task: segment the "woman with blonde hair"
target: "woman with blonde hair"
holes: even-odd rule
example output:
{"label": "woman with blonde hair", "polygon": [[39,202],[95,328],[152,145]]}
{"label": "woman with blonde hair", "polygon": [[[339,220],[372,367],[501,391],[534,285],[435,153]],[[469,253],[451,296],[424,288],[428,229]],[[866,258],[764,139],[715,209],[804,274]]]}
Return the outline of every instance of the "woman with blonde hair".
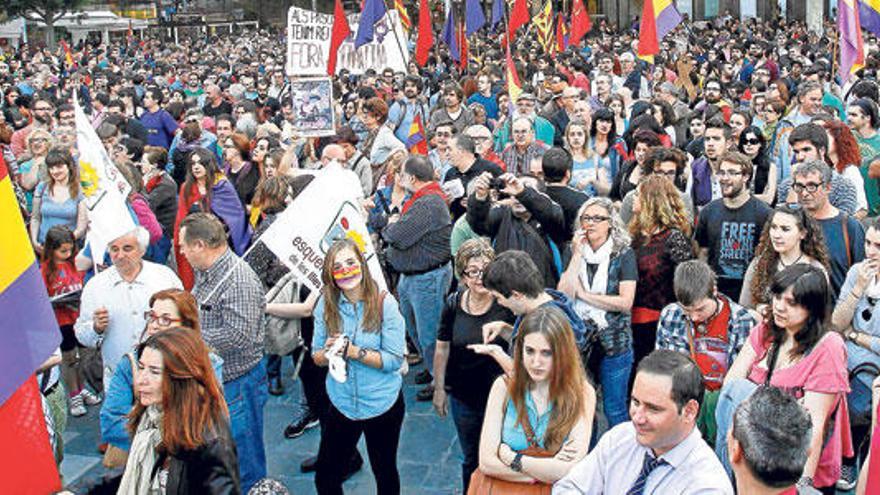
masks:
{"label": "woman with blonde hair", "polygon": [[47,130],[36,128],[27,136],[27,144],[29,159],[20,163],[19,168],[19,184],[24,190],[28,208],[30,209],[32,204],[34,189],[40,181],[48,178],[48,172],[46,168],[45,159],[48,152],[52,145],[53,141],[51,134]]}
{"label": "woman with blonde hair", "polygon": [[655,348],[657,324],[660,318],[660,311],[668,304],[674,302],[673,282],[675,270],[679,263],[694,258],[694,248],[690,237],[691,229],[687,211],[677,188],[666,176],[654,174],[647,177],[640,183],[633,205],[633,217],[628,225],[638,268],[638,284],[632,310],[632,323],[634,358],[634,366]]}
{"label": "woman with blonde hair", "polygon": [[472,478],[468,494],[503,493],[512,488],[509,483],[544,484],[549,494],[549,486],[567,474],[571,467],[586,455],[593,424],[596,398],[595,391],[586,378],[568,318],[556,307],[545,305],[524,316],[514,344],[513,371],[511,375],[497,378],[492,387],[487,404],[480,440],[479,467]]}

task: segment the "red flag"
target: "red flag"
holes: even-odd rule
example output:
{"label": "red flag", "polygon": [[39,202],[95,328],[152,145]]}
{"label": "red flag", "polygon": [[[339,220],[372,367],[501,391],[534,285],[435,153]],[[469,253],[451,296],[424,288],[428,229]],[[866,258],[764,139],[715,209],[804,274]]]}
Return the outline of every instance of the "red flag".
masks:
{"label": "red flag", "polygon": [[[584,5],[583,0],[574,0],[572,13],[571,26],[571,32],[568,45],[578,46],[581,40],[591,29],[591,22],[590,17]],[[645,4],[650,3],[650,1],[646,1]]]}
{"label": "red flag", "polygon": [[638,55],[640,58],[644,56],[651,56],[659,53],[659,43],[655,15],[653,7],[653,1],[644,1],[642,17],[641,16],[638,50]]}
{"label": "red flag", "polygon": [[515,0],[513,8],[510,13],[509,26],[509,41],[513,41],[515,33],[519,27],[528,23],[530,16],[526,0]]}
{"label": "red flag", "polygon": [[465,27],[463,22],[459,27],[458,31],[459,41],[460,58],[459,62],[459,66],[461,70],[465,70],[467,66],[468,60],[468,42]]}
{"label": "red flag", "polygon": [[3,487],[7,493],[26,494],[38,494],[53,493],[62,487],[56,466],[49,438],[36,379],[32,375],[0,408],[0,456],[0,462],[4,466]]}
{"label": "red flag", "polygon": [[560,12],[557,16],[556,37],[556,50],[559,52],[563,52],[567,48],[568,40],[568,29],[564,21],[564,17]]}
{"label": "red flag", "polygon": [[327,73],[331,76],[335,76],[338,50],[345,39],[350,36],[351,32],[341,1],[342,0],[335,0],[334,18],[331,35],[330,53],[328,60]]}
{"label": "red flag", "polygon": [[431,12],[429,8],[427,0],[420,0],[418,35],[416,47],[416,62],[421,68],[425,65],[431,49],[434,43],[432,28]]}

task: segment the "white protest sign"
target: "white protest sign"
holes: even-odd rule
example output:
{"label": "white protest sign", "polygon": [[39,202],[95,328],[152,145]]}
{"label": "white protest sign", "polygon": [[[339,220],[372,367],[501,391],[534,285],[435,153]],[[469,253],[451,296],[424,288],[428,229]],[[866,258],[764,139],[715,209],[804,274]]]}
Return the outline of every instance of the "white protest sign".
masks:
{"label": "white protest sign", "polygon": [[[362,46],[356,51],[354,47],[354,37],[357,32],[360,13],[347,15],[352,34],[343,42],[338,51],[336,72],[346,68],[351,74],[361,74],[370,67],[378,71],[388,67],[396,71],[405,72],[409,57],[407,39],[396,11],[390,9],[383,18],[374,26],[375,32],[374,41]],[[326,75],[333,21],[333,16],[291,6],[288,13],[287,37],[288,35],[286,72],[289,77]]]}
{"label": "white protest sign", "polygon": [[359,186],[339,177],[344,170],[322,170],[314,172],[315,178],[278,217],[259,239],[286,265],[298,279],[312,290],[319,290],[322,286],[321,276],[326,253],[335,240],[346,238],[350,239],[358,245],[366,260],[372,276],[383,290],[387,289],[381,267],[363,217],[359,201],[363,194]]}

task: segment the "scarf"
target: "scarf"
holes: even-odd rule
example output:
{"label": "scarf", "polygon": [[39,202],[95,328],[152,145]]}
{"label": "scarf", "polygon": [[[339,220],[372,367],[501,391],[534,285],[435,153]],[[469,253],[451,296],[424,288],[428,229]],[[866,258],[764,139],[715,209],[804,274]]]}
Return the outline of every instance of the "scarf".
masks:
{"label": "scarf", "polygon": [[406,214],[408,210],[419,198],[429,196],[427,195],[435,194],[441,197],[445,203],[446,198],[441,187],[436,181],[432,181],[415,192],[410,199],[405,202],[402,209],[402,214]]}
{"label": "scarf", "polygon": [[[594,252],[588,242],[582,246],[583,267],[579,275],[579,280],[591,293],[600,294],[606,294],[610,261],[613,243],[610,238]],[[594,321],[601,330],[609,325],[606,318],[606,311],[595,307],[582,300],[576,298],[574,308],[576,312],[582,319]],[[588,265],[598,265],[590,281]]]}
{"label": "scarf", "polygon": [[153,479],[152,474],[157,458],[156,448],[162,439],[161,430],[162,414],[156,406],[149,406],[142,415],[135,434],[129,454],[126,468],[117,493],[128,495],[147,495],[159,493],[158,476]]}

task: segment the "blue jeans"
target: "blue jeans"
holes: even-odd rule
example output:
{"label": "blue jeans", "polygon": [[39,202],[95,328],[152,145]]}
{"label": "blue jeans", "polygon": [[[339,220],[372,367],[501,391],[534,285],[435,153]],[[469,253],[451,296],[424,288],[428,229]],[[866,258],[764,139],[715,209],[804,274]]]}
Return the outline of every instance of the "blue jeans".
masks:
{"label": "blue jeans", "polygon": [[461,449],[463,454],[462,471],[463,493],[467,493],[470,479],[473,472],[477,469],[479,462],[479,444],[484,415],[484,411],[475,409],[451,395],[448,395],[450,410],[457,432]]}
{"label": "blue jeans", "polygon": [[721,390],[715,410],[716,430],[715,452],[733,483],[734,478],[728,455],[727,440],[728,431],[732,428],[733,418],[736,408],[756,390],[758,385],[746,379],[736,379],[724,385]]}
{"label": "blue jeans", "polygon": [[268,388],[265,357],[258,364],[244,375],[224,384],[224,391],[230,415],[231,429],[237,449],[242,492],[245,493],[258,481],[266,476],[266,461],[263,437],[263,410],[268,398]]}
{"label": "blue jeans", "polygon": [[600,365],[600,379],[603,396],[603,408],[609,425],[609,429],[618,424],[629,420],[628,409],[628,385],[634,358],[633,350],[629,349],[623,353],[615,356],[604,356]]}
{"label": "blue jeans", "polygon": [[858,378],[850,380],[851,390],[847,395],[847,402],[849,413],[851,418],[865,415],[869,418],[871,417],[872,397],[871,387]]}
{"label": "blue jeans", "polygon": [[441,267],[423,274],[413,275],[401,275],[397,286],[400,305],[400,310],[405,320],[407,329],[410,335],[418,345],[428,371],[433,373],[433,355],[442,311],[446,294],[450,286],[452,275],[451,264],[447,263]]}

